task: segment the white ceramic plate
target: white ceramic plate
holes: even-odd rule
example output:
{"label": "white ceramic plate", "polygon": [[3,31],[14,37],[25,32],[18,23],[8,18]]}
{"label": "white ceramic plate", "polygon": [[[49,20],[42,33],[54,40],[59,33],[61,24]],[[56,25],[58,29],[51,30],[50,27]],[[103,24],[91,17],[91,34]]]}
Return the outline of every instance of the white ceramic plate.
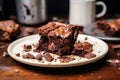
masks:
{"label": "white ceramic plate", "polygon": [[[120,41],[120,37],[114,37],[108,36],[103,33],[103,31],[102,31],[97,28],[97,26],[96,22],[90,24],[86,26],[85,26],[84,30],[83,30],[85,34],[93,36],[106,41]],[[108,19],[110,20],[106,20],[109,21],[114,20],[112,19]]]}
{"label": "white ceramic plate", "polygon": [[[58,61],[54,61],[54,59],[52,62],[44,61],[44,64],[42,61],[33,59],[23,59],[23,57],[21,56],[20,57],[16,56],[16,53],[24,54],[23,51],[23,45],[26,44],[33,44],[37,43],[39,39],[39,35],[37,33],[36,35],[32,35],[30,36],[24,37],[15,41],[8,46],[8,52],[11,57],[16,60],[22,63],[34,66],[43,67],[67,67],[78,66],[83,65],[94,62],[104,57],[105,55],[108,51],[108,45],[103,41],[94,37],[89,36],[87,35],[79,34],[77,40],[78,41],[82,42],[86,41],[91,43],[92,45],[93,43],[93,51],[92,53],[96,54],[96,57],[88,59],[86,58],[81,58],[77,56],[71,56],[76,58],[74,59],[76,60],[72,61],[68,62],[70,63],[62,63]],[[53,57],[55,57],[58,55],[53,55]],[[32,54],[37,54],[33,52],[32,52]]]}

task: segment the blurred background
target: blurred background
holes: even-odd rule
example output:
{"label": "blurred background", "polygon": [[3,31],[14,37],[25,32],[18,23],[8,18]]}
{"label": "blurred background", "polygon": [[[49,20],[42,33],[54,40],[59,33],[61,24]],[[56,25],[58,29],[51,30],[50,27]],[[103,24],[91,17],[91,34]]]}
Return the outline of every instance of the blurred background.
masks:
{"label": "blurred background", "polygon": [[[47,15],[50,16],[67,15],[69,14],[69,0],[46,0],[47,2]],[[0,7],[1,5],[0,10],[0,19],[7,19],[11,16],[17,16],[16,11],[16,9],[15,0],[0,0]],[[105,16],[107,15],[111,15],[118,14],[119,16],[120,12],[120,0],[97,0],[100,1],[104,1],[106,3],[107,7],[107,12]],[[101,7],[97,7],[96,13],[97,12],[98,13],[101,9]]]}

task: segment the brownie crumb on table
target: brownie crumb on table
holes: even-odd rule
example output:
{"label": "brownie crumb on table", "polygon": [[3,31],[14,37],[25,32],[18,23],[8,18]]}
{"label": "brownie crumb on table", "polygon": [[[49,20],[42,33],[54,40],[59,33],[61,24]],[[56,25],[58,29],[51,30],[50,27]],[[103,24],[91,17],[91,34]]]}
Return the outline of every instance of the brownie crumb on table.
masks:
{"label": "brownie crumb on table", "polygon": [[9,55],[5,50],[2,55],[2,57],[8,57]]}
{"label": "brownie crumb on table", "polygon": [[111,65],[116,66],[120,66],[120,59],[109,59],[105,61],[107,62]]}

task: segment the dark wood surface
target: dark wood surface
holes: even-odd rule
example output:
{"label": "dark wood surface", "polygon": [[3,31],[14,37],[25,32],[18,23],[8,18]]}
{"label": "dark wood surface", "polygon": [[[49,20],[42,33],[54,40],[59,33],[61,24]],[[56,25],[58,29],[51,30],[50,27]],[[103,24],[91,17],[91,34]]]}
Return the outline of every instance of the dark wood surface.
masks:
{"label": "dark wood surface", "polygon": [[[106,56],[100,60],[93,63],[88,64],[86,65],[73,67],[65,68],[47,68],[31,66],[24,64],[18,62],[13,59],[8,55],[4,56],[3,54],[6,52],[7,48],[11,42],[0,42],[0,80],[120,80],[120,61],[119,64],[107,62],[107,60],[116,59],[120,59],[120,48],[116,49],[113,49],[114,46],[119,45],[120,45],[120,42],[115,42],[117,43],[111,42],[107,42],[107,43],[109,46],[109,50]],[[25,27],[23,29],[27,28],[29,27]],[[104,46],[103,47],[104,49]]]}

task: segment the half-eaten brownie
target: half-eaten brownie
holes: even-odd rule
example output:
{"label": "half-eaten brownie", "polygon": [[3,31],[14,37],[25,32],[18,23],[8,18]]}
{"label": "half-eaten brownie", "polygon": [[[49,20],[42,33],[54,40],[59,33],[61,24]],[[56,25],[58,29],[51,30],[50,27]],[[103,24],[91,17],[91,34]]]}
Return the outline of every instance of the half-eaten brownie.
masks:
{"label": "half-eaten brownie", "polygon": [[70,54],[73,47],[73,45],[75,41],[74,35],[76,27],[76,26],[68,24],[61,23],[57,22],[49,22],[48,24],[43,26],[38,29],[39,31],[39,33],[41,37],[39,41],[39,45],[38,49],[45,50],[49,52],[51,52],[59,55],[63,55]]}

